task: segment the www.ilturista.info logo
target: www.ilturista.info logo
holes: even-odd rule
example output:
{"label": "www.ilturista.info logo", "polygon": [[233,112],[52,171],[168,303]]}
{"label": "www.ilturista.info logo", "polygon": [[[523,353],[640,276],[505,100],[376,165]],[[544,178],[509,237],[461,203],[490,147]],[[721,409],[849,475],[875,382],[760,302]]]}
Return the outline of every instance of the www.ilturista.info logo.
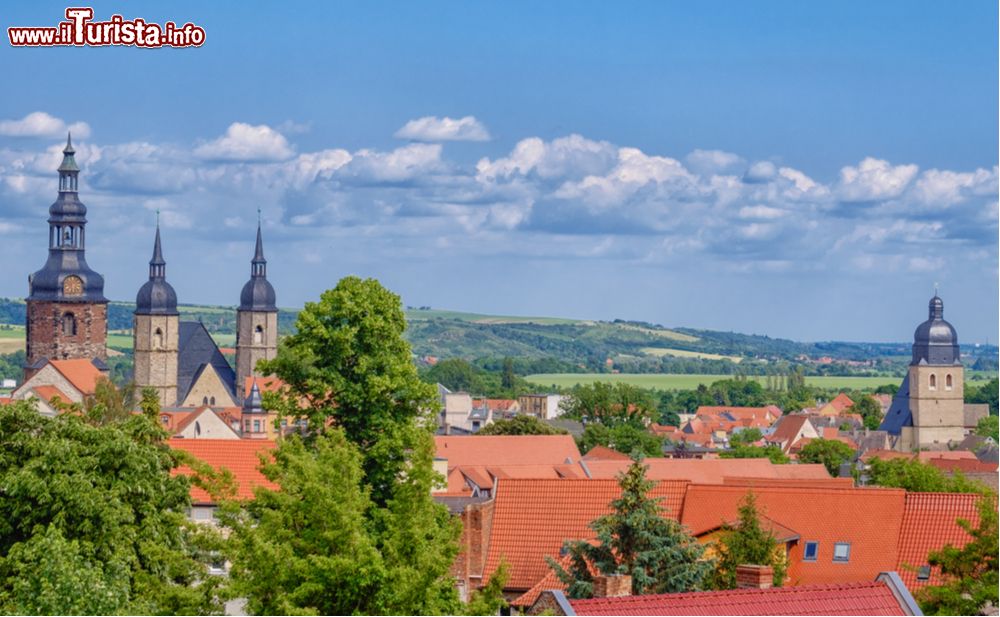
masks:
{"label": "www.ilturista.info logo", "polygon": [[11,46],[131,46],[151,48],[166,47],[198,47],[205,42],[205,29],[189,22],[180,27],[170,20],[162,25],[147,22],[140,18],[126,20],[119,14],[112,15],[109,21],[93,22],[94,10],[89,7],[72,7],[65,10],[66,20],[53,27],[7,27]]}

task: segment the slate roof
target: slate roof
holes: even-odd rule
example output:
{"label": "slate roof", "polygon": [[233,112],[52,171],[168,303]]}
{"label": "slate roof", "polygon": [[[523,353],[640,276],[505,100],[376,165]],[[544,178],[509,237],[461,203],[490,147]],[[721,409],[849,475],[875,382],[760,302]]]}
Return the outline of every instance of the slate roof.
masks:
{"label": "slate roof", "polygon": [[572,600],[568,601],[576,615],[907,615],[912,608],[902,605],[890,584],[880,576],[879,580],[851,583],[828,584],[764,589],[740,589],[732,590]]}
{"label": "slate roof", "polygon": [[177,381],[178,401],[183,401],[206,365],[212,365],[216,371],[229,392],[235,396],[235,373],[202,323],[181,321],[179,327],[178,377]]}
{"label": "slate roof", "polygon": [[[588,525],[591,521],[610,512],[610,502],[619,496],[620,490],[616,480],[593,480],[555,479],[545,480],[499,479],[495,495],[493,519],[483,577],[484,584],[503,560],[510,566],[510,577],[505,588],[528,590],[544,577],[549,569],[544,556],[558,558],[564,540],[588,539],[595,535]],[[677,519],[683,505],[686,481],[662,481],[651,490],[652,496],[665,498],[659,504],[668,518]]]}
{"label": "slate roof", "polygon": [[881,424],[878,429],[886,431],[891,435],[899,435],[903,426],[913,426],[913,421],[909,403],[909,374],[907,373],[902,382],[899,389],[893,398],[892,403]]}

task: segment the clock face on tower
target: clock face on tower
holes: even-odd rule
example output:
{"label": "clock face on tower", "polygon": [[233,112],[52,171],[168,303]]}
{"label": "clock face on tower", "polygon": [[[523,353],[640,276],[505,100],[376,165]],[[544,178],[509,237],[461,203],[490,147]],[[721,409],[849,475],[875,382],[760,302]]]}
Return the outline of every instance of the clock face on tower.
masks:
{"label": "clock face on tower", "polygon": [[78,296],[83,294],[83,285],[82,281],[79,277],[70,275],[63,280],[63,295],[68,296]]}

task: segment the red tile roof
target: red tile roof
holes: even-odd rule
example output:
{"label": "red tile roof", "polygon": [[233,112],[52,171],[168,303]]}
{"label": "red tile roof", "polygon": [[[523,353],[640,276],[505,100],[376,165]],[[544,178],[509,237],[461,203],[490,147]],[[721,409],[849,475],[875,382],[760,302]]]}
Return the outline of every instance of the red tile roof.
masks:
{"label": "red tile roof", "polygon": [[[819,583],[869,581],[881,572],[895,569],[904,505],[904,491],[896,489],[813,487],[790,487],[754,486],[759,514],[801,534],[801,541],[792,548],[789,555],[788,585]],[[682,520],[696,536],[716,528],[723,522],[736,519],[739,504],[748,491],[748,487],[729,486],[690,485],[685,497]],[[840,542],[851,543],[849,562],[833,562],[834,544]],[[802,562],[803,545],[809,541],[819,542],[817,561]]]}
{"label": "red tile roof", "polygon": [[963,518],[975,524],[979,523],[976,502],[979,496],[973,494],[923,493],[907,493],[900,535],[900,546],[898,562],[896,568],[904,582],[910,588],[939,583],[938,572],[932,572],[930,581],[918,581],[916,573],[907,567],[917,568],[927,564],[927,557],[930,552],[941,549],[948,544],[963,546],[971,538],[955,521],[959,518]]}
{"label": "red tile roof", "polygon": [[278,392],[282,386],[286,384],[278,378],[273,376],[262,377],[250,375],[246,377],[244,383],[244,397],[249,396],[253,381],[256,380],[258,388],[261,392]]}
{"label": "red tile roof", "polygon": [[460,466],[479,465],[514,465],[565,464],[569,458],[573,462],[580,461],[580,454],[572,435],[487,436],[472,435],[470,436],[435,436],[436,457],[447,459],[449,469]]}
{"label": "red tile roof", "polygon": [[105,375],[89,360],[83,359],[73,359],[71,360],[49,360],[50,364],[72,384],[81,393],[89,395],[94,393],[97,379]]}
{"label": "red tile roof", "polygon": [[[588,525],[595,519],[608,513],[610,502],[619,496],[620,488],[615,480],[540,480],[500,479],[496,490],[492,525],[482,581],[486,582],[503,560],[510,566],[510,576],[506,588],[528,590],[544,577],[549,569],[544,556],[558,557],[564,540],[589,539],[594,535]],[[651,490],[653,497],[664,497],[660,504],[666,516],[676,519],[681,511],[687,481],[662,481]]]}
{"label": "red tile roof", "polygon": [[65,404],[73,403],[72,399],[57,387],[50,385],[42,385],[31,388],[42,399],[51,404],[53,397],[58,396],[61,402]]}
{"label": "red tile roof", "polygon": [[[690,459],[646,458],[643,462],[648,468],[647,477],[654,480],[686,480],[693,483],[708,484],[723,484],[726,477],[755,478],[790,478],[804,480],[830,480],[830,475],[823,464],[776,465],[766,458],[750,459]],[[630,464],[630,460],[587,460],[586,465],[593,478],[614,478],[620,473],[625,471]]]}
{"label": "red tile roof", "polygon": [[749,589],[588,599],[584,600],[568,600],[577,615],[841,615],[909,615],[900,604],[889,585],[881,580],[852,583],[829,584],[763,589]]}
{"label": "red tile roof", "polygon": [[839,393],[829,404],[839,411],[840,413],[854,405],[854,401],[844,393]]}
{"label": "red tile roof", "polygon": [[588,461],[597,460],[610,460],[631,461],[631,458],[627,455],[616,451],[604,446],[595,446],[584,455],[583,459]]}
{"label": "red tile roof", "polygon": [[808,420],[808,415],[787,415],[781,419],[773,433],[765,438],[769,443],[779,443],[783,445],[783,449],[787,451],[798,437]]}
{"label": "red tile roof", "polygon": [[[169,447],[188,452],[216,469],[225,468],[231,471],[237,486],[237,498],[250,500],[253,496],[253,489],[258,486],[277,490],[278,486],[269,481],[260,471],[260,454],[274,449],[277,445],[271,440],[193,439],[173,438],[168,441]],[[191,495],[193,503],[213,503],[213,499],[202,488],[191,486]],[[192,470],[185,465],[174,470],[174,474],[192,475]]]}

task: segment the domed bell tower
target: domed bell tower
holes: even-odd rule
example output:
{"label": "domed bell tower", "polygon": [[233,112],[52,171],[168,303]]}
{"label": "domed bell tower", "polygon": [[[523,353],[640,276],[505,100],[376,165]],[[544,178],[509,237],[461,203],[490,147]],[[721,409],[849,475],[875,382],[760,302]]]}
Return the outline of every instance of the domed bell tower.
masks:
{"label": "domed bell tower", "polygon": [[248,377],[258,376],[256,368],[258,361],[274,359],[277,352],[277,319],[278,313],[274,288],[267,279],[267,263],[264,255],[260,222],[258,222],[255,253],[251,263],[251,278],[244,286],[241,293],[241,299],[237,314],[236,363],[236,389],[242,397]]}
{"label": "domed bell tower", "polygon": [[166,264],[162,252],[159,224],[157,224],[153,252],[149,265],[149,280],[142,286],[137,294],[134,316],[134,378],[136,400],[140,400],[144,387],[156,389],[161,407],[177,405],[177,393],[179,338],[179,316],[175,291],[166,280],[165,271]]}
{"label": "domed bell tower", "polygon": [[96,360],[100,367],[106,361],[107,301],[103,294],[104,279],[87,265],[85,257],[85,232],[87,207],[78,199],[78,182],[79,168],[75,160],[75,151],[69,135],[60,167],[58,199],[50,206],[48,258],[43,268],[29,276],[29,294],[26,300],[26,356],[25,379],[30,378],[43,364],[45,360],[81,359]]}
{"label": "domed bell tower", "polygon": [[909,368],[909,401],[913,424],[912,429],[904,429],[901,438],[903,450],[912,450],[924,446],[944,445],[964,438],[964,371],[960,361],[960,350],[955,328],[943,318],[943,301],[936,293],[929,303],[929,318],[915,330],[911,364]]}

